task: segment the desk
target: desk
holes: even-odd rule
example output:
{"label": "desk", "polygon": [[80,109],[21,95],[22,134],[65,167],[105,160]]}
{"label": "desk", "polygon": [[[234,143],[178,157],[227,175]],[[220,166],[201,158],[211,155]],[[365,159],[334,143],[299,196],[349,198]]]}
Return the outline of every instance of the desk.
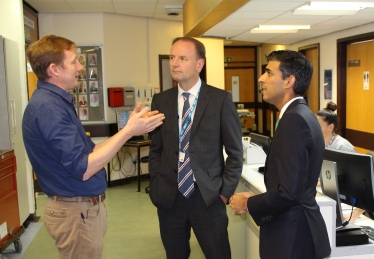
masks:
{"label": "desk", "polygon": [[124,146],[129,147],[137,147],[137,159],[138,179],[138,192],[140,192],[140,170],[141,172],[140,163],[141,163],[140,158],[140,148],[142,147],[149,146],[150,144],[150,140],[143,140],[137,143],[126,142],[124,145]]}
{"label": "desk", "polygon": [[[233,259],[259,259],[259,228],[255,223],[249,213],[244,214],[246,215],[236,216],[232,215],[231,209],[228,209],[229,224],[228,229],[231,246],[232,256]],[[374,244],[350,246],[344,246],[338,247],[335,245],[336,235],[335,225],[336,221],[336,202],[328,197],[317,191],[316,201],[320,208],[321,213],[325,221],[329,237],[331,248],[331,258],[358,259],[370,259],[374,258]],[[266,189],[263,178],[263,175],[257,172],[258,167],[263,164],[249,165],[244,164],[241,178],[237,188],[236,192],[251,191],[257,194],[264,193]],[[357,225],[365,225],[373,227],[374,226],[374,222],[362,215],[355,223]]]}

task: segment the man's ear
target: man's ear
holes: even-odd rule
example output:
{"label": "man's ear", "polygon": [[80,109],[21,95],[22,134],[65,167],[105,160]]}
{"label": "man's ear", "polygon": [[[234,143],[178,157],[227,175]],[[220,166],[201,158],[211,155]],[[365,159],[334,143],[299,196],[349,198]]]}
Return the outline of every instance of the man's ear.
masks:
{"label": "man's ear", "polygon": [[47,71],[48,75],[50,76],[55,75],[53,76],[58,76],[59,74],[58,66],[54,63],[52,63],[48,66]]}
{"label": "man's ear", "polygon": [[292,75],[288,76],[285,80],[286,80],[286,83],[285,88],[292,88],[294,85],[296,81],[296,79],[294,75]]}
{"label": "man's ear", "polygon": [[199,73],[202,69],[205,63],[205,60],[203,59],[199,59],[197,63],[197,70]]}

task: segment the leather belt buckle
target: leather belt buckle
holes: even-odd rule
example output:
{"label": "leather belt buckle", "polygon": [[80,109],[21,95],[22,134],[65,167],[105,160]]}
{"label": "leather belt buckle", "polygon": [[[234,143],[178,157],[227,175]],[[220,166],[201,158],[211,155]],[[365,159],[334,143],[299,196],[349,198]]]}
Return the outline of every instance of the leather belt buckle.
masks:
{"label": "leather belt buckle", "polygon": [[99,203],[98,198],[94,197],[89,199],[91,200],[90,201],[92,205],[93,206],[97,205]]}
{"label": "leather belt buckle", "polygon": [[96,197],[90,198],[90,201],[92,205],[93,206],[97,205],[99,203],[104,201],[105,199],[105,193],[103,193],[103,194]]}

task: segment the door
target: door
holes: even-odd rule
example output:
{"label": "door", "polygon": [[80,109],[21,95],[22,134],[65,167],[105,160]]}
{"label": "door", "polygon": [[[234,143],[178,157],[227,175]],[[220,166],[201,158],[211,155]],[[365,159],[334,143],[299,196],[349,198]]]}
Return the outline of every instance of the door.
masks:
{"label": "door", "polygon": [[7,84],[6,70],[4,46],[4,39],[0,35],[0,133],[1,131],[0,138],[0,150],[12,150],[12,141],[10,127],[10,114]]}
{"label": "door", "polygon": [[[370,115],[374,114],[374,108],[373,103],[374,97],[373,80],[370,80],[370,76],[374,75],[374,63],[372,62],[374,57],[373,51],[374,47],[374,41],[365,41],[347,45],[347,53],[346,98],[346,129],[354,138],[347,140],[351,141],[357,138],[364,138],[365,134],[374,134],[374,124],[370,116]],[[356,150],[362,153],[365,153],[370,150],[374,150],[374,144],[367,146],[371,149],[357,147],[357,142],[352,144],[356,145]]]}
{"label": "door", "polygon": [[313,73],[309,89],[306,94],[305,98],[309,107],[313,113],[317,113],[320,108],[319,107],[319,81],[320,83],[319,77],[320,79],[319,70],[319,44],[314,44],[316,45],[307,46],[299,49],[299,51],[303,53],[310,62],[312,63],[313,67]]}
{"label": "door", "polygon": [[[255,87],[254,83],[255,79],[255,67],[248,67],[246,68],[225,68],[225,89],[233,94],[234,102],[237,103],[255,103]],[[241,120],[242,126],[246,129],[252,129],[255,122],[255,118],[246,117]],[[255,111],[252,107],[248,109],[251,113]],[[234,84],[234,89],[232,88]]]}

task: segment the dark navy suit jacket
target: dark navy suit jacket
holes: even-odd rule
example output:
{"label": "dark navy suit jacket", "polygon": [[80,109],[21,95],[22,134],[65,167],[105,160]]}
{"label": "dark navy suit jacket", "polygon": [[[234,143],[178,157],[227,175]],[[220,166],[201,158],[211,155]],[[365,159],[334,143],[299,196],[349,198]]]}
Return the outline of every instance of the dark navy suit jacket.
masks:
{"label": "dark navy suit jacket", "polygon": [[[267,191],[262,194],[249,198],[247,203],[249,212],[256,223],[260,228],[260,254],[263,259],[269,258],[273,259],[292,258],[323,258],[329,256],[331,251],[325,223],[315,199],[317,182],[319,177],[325,148],[322,132],[315,115],[308,108],[304,99],[297,99],[290,104],[280,120],[272,141],[265,164],[264,179]],[[314,257],[304,255],[306,247],[309,246],[314,244]]]}

